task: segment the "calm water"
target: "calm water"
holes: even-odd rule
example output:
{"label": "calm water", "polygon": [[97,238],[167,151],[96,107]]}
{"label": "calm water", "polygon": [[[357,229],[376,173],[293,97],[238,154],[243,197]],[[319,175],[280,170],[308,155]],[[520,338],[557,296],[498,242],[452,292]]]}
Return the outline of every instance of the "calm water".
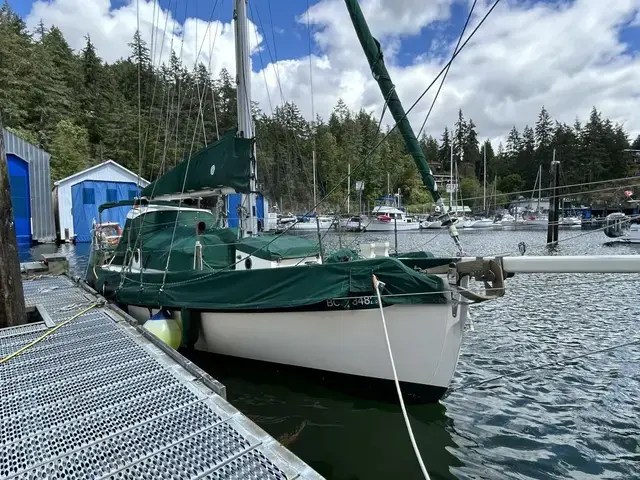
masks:
{"label": "calm water", "polygon": [[[640,347],[631,346],[576,360],[565,366],[539,370],[476,387],[464,387],[484,379],[640,338],[640,275],[520,275],[508,280],[504,298],[471,308],[475,331],[467,331],[453,387],[459,389],[450,393],[440,404],[408,407],[414,431],[431,478],[498,479],[545,479],[640,478]],[[198,363],[227,386],[229,400],[276,438],[286,438],[298,432],[289,448],[327,478],[344,480],[367,479],[421,479],[398,406],[359,399],[287,376],[276,369],[249,369],[216,361],[206,355],[197,356]],[[461,238],[467,254],[517,253],[518,242],[527,242],[527,255],[550,253],[543,245],[547,234],[542,231],[461,231]],[[560,231],[561,243],[551,253],[561,255],[640,254],[640,249],[629,246],[602,246],[606,239],[600,231],[562,242],[585,231]],[[400,250],[424,249],[445,255],[453,255],[452,243],[445,231],[439,234],[422,232],[399,234]],[[88,246],[62,246],[80,275],[86,264]],[[394,242],[393,235],[368,234],[342,237],[343,246],[354,239]],[[51,245],[23,252],[23,259],[56,249]],[[333,234],[328,242],[338,245],[339,239]]]}

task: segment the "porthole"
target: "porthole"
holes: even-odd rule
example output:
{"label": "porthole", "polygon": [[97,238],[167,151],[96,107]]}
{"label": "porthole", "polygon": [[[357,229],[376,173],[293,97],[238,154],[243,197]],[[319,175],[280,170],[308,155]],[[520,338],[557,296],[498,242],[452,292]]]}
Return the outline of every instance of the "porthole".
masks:
{"label": "porthole", "polygon": [[245,260],[245,269],[250,270],[252,267],[252,261],[251,257],[247,257]]}

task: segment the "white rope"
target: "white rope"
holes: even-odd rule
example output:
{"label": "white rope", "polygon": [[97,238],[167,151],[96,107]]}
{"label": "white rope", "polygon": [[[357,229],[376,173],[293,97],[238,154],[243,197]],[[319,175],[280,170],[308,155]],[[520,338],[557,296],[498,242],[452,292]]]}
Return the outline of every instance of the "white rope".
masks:
{"label": "white rope", "polygon": [[379,289],[380,285],[384,286],[383,282],[378,281],[377,277],[374,274],[373,279],[373,284],[375,288],[378,299],[378,303],[380,312],[387,346],[397,392],[404,419],[411,442],[415,454],[425,479],[430,480],[429,475],[423,461],[414,436],[404,402],[394,361],[385,319],[382,302]]}

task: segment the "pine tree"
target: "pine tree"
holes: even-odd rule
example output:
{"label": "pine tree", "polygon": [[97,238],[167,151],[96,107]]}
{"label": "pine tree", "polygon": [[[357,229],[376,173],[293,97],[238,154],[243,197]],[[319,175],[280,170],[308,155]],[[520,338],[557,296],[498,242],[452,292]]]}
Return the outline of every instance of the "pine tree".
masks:
{"label": "pine tree", "polygon": [[553,123],[547,110],[543,106],[538,116],[538,119],[535,126],[535,148],[539,150],[544,150],[548,149],[551,143],[553,128]]}
{"label": "pine tree", "polygon": [[445,127],[441,140],[440,146],[438,152],[438,159],[439,163],[445,171],[448,171],[448,167],[450,163],[451,155],[451,148],[452,148],[450,135],[447,127]]}
{"label": "pine tree", "polygon": [[506,148],[505,153],[510,164],[513,168],[516,164],[522,148],[522,142],[519,133],[517,129],[514,125],[509,133],[506,143]]}
{"label": "pine tree", "polygon": [[454,161],[459,162],[465,161],[464,156],[464,145],[468,130],[468,126],[465,120],[461,108],[458,114],[458,119],[455,125],[455,133],[453,139],[452,139],[454,155]]}

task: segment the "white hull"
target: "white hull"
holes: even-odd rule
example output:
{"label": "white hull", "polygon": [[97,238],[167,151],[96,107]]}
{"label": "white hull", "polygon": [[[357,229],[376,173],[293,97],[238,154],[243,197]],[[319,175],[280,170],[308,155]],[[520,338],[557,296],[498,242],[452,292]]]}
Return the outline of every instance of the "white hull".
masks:
{"label": "white hull", "polygon": [[548,218],[536,218],[532,219],[527,219],[526,221],[528,226],[539,227],[547,227],[548,225]]}
{"label": "white hull", "polygon": [[[383,380],[393,380],[379,308],[346,310],[337,308],[323,311],[269,312],[240,313],[224,312],[202,312],[201,317],[201,328],[195,349],[231,356]],[[390,341],[400,381],[413,383],[420,387],[435,387],[442,394],[452,380],[457,363],[467,315],[467,306],[461,305],[453,317],[451,303],[443,304],[420,304],[388,306],[384,309]],[[147,308],[129,306],[129,312],[142,322],[150,317]]]}
{"label": "white hull", "polygon": [[[294,224],[291,228],[291,230],[306,230],[317,231],[318,227],[317,223],[313,220],[308,222],[298,222]],[[333,221],[329,222],[323,222],[319,222],[319,227],[321,231],[325,231],[329,229],[333,226],[334,222]]]}
{"label": "white hull", "polygon": [[521,219],[519,220],[504,220],[504,218],[501,222],[501,225],[505,227],[527,226],[527,221]]}
{"label": "white hull", "polygon": [[420,222],[412,222],[400,221],[396,222],[392,221],[388,222],[375,219],[362,223],[365,227],[367,232],[389,232],[400,231],[419,230],[420,226]]}
{"label": "white hull", "polygon": [[420,222],[419,227],[421,229],[441,229],[442,227],[442,222],[438,220],[432,222],[426,221],[424,221]]}
{"label": "white hull", "polygon": [[494,226],[494,222],[490,219],[481,219],[483,220],[472,221],[468,227],[466,228],[481,229],[487,228],[491,228]]}

